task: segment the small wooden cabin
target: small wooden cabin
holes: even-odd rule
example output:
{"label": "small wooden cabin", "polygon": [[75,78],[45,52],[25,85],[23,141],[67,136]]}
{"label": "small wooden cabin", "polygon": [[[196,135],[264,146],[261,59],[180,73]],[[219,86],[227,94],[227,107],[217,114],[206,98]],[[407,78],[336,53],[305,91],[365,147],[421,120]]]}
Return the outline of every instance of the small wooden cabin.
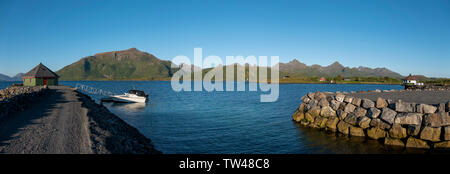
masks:
{"label": "small wooden cabin", "polygon": [[59,76],[41,63],[27,73],[22,76],[23,82],[23,86],[41,86],[45,85],[52,86],[57,86],[58,84],[58,80]]}

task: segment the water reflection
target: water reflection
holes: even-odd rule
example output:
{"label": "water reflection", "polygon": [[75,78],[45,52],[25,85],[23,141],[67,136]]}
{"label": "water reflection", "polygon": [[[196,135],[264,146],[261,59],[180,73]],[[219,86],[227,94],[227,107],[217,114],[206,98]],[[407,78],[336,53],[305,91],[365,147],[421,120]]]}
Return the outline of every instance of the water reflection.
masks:
{"label": "water reflection", "polygon": [[299,124],[296,124],[297,130],[300,138],[304,145],[312,148],[311,153],[325,153],[348,154],[392,154],[415,153],[429,153],[428,150],[404,148],[392,146],[385,146],[381,143],[376,140],[373,140],[360,137],[351,137],[341,134],[337,134],[333,132],[321,131],[317,129],[313,128],[305,127]]}

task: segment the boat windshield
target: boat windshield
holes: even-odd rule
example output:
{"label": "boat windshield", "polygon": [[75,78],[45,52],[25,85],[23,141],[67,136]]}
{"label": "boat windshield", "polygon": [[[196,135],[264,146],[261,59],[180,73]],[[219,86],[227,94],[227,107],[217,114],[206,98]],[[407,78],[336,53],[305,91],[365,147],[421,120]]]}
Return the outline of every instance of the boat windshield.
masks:
{"label": "boat windshield", "polygon": [[130,90],[126,93],[133,94],[134,94],[138,96],[142,96],[145,97],[146,95],[143,91],[137,90]]}

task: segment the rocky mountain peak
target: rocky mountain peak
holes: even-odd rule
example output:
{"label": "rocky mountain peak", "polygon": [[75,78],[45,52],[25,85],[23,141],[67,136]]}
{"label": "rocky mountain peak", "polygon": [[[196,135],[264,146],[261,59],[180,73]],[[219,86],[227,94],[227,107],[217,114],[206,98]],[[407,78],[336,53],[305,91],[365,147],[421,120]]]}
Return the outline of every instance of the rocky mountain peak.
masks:
{"label": "rocky mountain peak", "polygon": [[300,62],[296,59],[294,59],[289,62],[287,63],[292,64],[298,64],[302,62]]}
{"label": "rocky mountain peak", "polygon": [[134,48],[130,48],[122,51],[126,52],[142,52],[136,48],[132,47]]}
{"label": "rocky mountain peak", "polygon": [[329,65],[328,67],[337,68],[342,69],[345,67],[337,61],[335,61],[335,62]]}

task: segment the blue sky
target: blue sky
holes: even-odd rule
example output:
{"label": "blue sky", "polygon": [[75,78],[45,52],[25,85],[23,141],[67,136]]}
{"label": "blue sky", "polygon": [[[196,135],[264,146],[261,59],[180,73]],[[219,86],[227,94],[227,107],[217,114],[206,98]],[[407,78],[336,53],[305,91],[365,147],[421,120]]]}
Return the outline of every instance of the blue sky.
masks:
{"label": "blue sky", "polygon": [[305,1],[220,1],[216,0],[206,1],[167,1],[69,0],[46,1],[42,0],[0,0],[0,73],[11,75],[29,70],[41,62],[56,71],[86,56],[101,52],[126,49],[134,47],[163,59],[169,60],[178,55],[193,57],[194,47],[203,47],[203,55],[233,56],[237,55],[280,56],[280,62],[287,62],[295,58],[309,65],[313,64],[328,65],[336,61],[346,66],[386,67],[403,75],[411,73],[435,77],[450,77],[450,0],[426,0],[421,1],[407,0],[359,0],[347,1],[337,0],[327,1],[323,0]]}

